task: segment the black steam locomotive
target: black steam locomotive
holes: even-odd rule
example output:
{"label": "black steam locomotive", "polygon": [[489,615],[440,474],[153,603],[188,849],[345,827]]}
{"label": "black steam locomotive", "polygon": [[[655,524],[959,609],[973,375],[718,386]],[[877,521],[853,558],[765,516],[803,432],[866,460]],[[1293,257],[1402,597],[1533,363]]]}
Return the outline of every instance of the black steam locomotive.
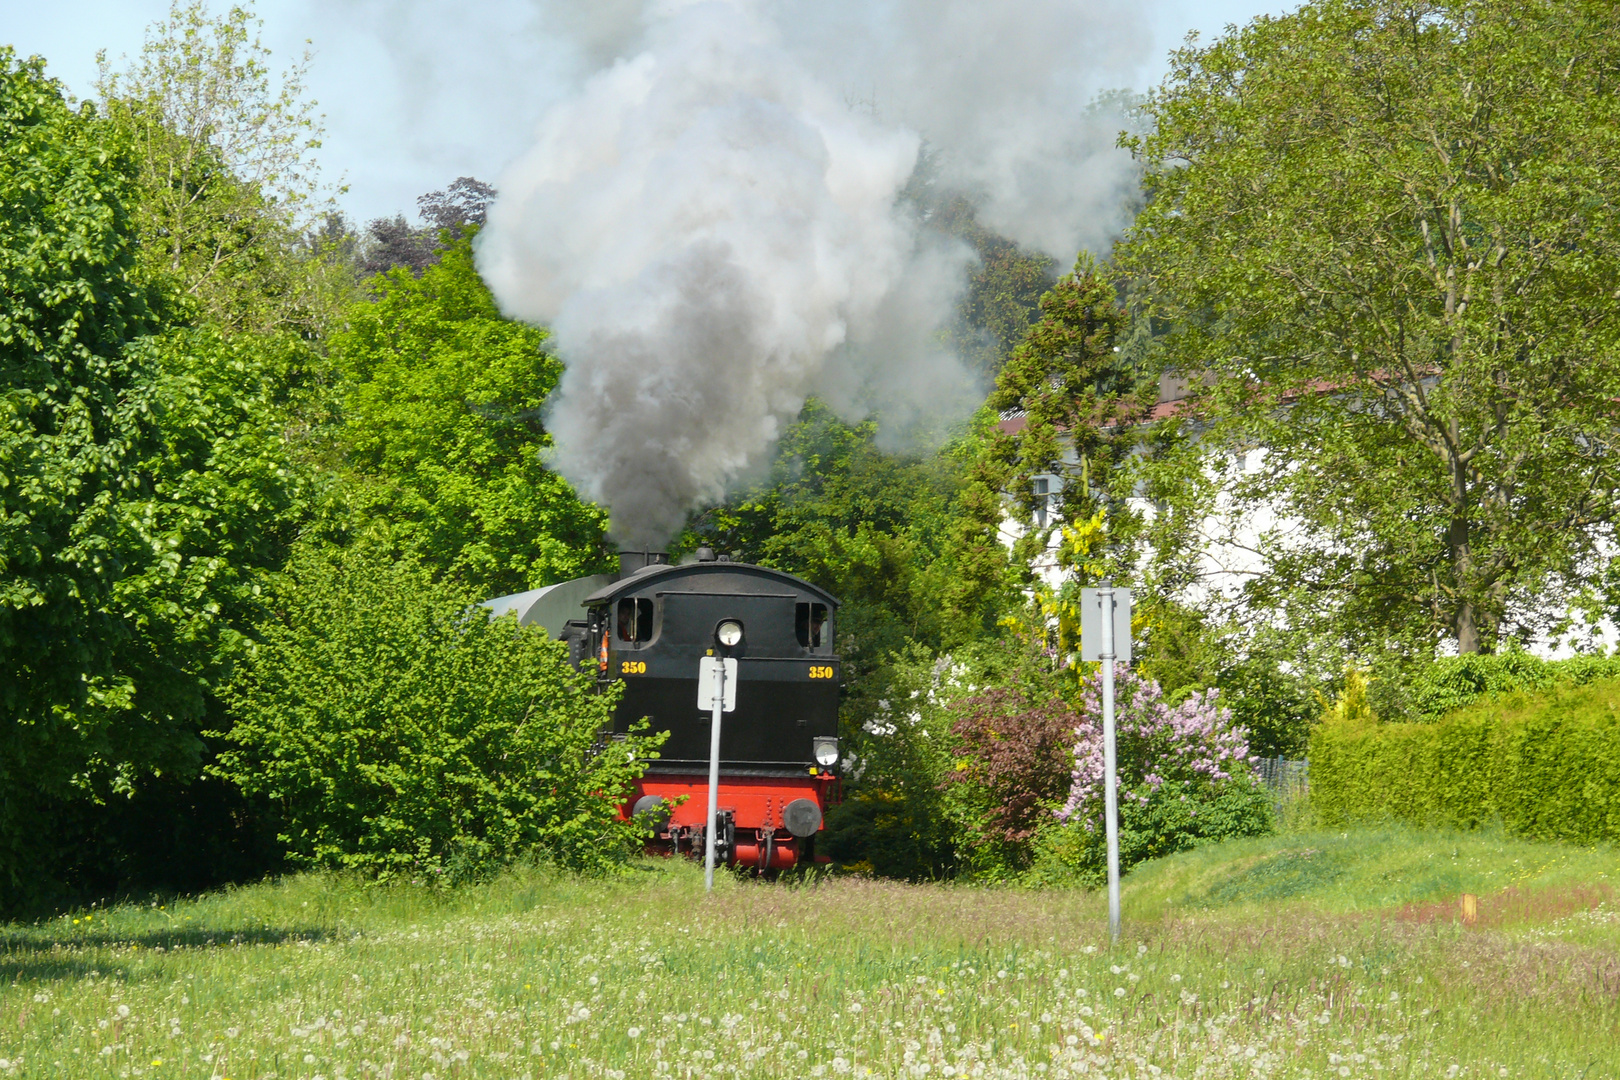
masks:
{"label": "black steam locomotive", "polygon": [[[813,841],[837,792],[837,713],[841,663],[833,648],[838,600],[810,583],[787,573],[731,560],[700,547],[694,561],[671,566],[662,552],[625,552],[618,575],[585,578],[485,603],[498,614],[515,610],[521,623],[541,625],[568,643],[575,664],[594,661],[601,684],[623,683],[624,691],[616,710],[612,733],[621,735],[643,717],[670,735],[622,813],[644,813],[657,824],[656,848],[701,854],[704,844],[711,718],[707,704],[697,701],[700,659],[722,653],[738,659],[737,706],[722,721],[717,847],[726,863],[778,871],[813,858]],[[716,636],[723,622],[741,625],[740,640],[724,646]]]}

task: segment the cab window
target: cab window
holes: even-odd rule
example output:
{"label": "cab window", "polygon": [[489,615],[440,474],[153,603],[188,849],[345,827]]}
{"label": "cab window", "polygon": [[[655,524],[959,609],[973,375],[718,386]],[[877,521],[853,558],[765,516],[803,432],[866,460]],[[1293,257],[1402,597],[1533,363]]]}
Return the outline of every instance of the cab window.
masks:
{"label": "cab window", "polygon": [[616,614],[617,636],[622,641],[638,643],[650,641],[653,635],[653,603],[651,599],[639,598],[626,598],[619,601]]}
{"label": "cab window", "polygon": [[823,641],[823,636],[828,613],[828,606],[821,603],[797,603],[795,611],[795,625],[796,637],[801,646],[807,648],[821,648]]}

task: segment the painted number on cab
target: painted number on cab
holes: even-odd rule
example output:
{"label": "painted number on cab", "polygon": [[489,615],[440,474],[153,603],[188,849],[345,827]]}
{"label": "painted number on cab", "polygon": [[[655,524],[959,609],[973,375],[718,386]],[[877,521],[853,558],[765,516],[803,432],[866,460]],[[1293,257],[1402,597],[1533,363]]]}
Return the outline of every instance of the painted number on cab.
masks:
{"label": "painted number on cab", "polygon": [[809,678],[814,679],[830,679],[835,678],[834,667],[826,665],[811,665],[809,668]]}
{"label": "painted number on cab", "polygon": [[645,674],[647,670],[647,664],[643,661],[623,661],[621,665],[621,674]]}

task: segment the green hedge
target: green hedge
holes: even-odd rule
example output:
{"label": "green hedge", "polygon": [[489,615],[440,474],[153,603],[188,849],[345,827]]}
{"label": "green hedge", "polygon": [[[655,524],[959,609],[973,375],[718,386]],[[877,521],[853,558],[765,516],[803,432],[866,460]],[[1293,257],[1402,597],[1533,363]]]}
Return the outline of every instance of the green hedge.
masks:
{"label": "green hedge", "polygon": [[1329,827],[1380,818],[1470,828],[1498,821],[1515,835],[1580,842],[1620,841],[1620,679],[1608,679],[1581,686],[1563,684],[1536,695],[1515,692],[1455,713],[1435,723],[1385,723],[1329,720],[1315,729],[1310,748],[1311,801],[1321,821]]}
{"label": "green hedge", "polygon": [[1434,720],[1488,696],[1519,691],[1547,691],[1561,685],[1585,685],[1598,680],[1620,678],[1620,654],[1613,656],[1582,655],[1561,660],[1546,660],[1520,651],[1495,654],[1474,654],[1438,658],[1425,666],[1400,687],[1381,685],[1389,680],[1375,679],[1370,692],[1376,712],[1386,719]]}

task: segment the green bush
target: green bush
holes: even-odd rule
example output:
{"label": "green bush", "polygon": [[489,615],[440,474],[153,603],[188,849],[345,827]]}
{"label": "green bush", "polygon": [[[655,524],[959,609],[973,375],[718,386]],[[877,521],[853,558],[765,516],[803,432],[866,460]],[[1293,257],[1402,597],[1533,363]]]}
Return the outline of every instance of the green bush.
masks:
{"label": "green bush", "polygon": [[1511,692],[1430,723],[1379,723],[1366,720],[1330,720],[1317,727],[1310,750],[1311,801],[1323,824],[1331,827],[1358,821],[1391,818],[1414,823],[1470,828],[1499,821],[1512,834],[1538,839],[1587,843],[1620,841],[1620,678],[1576,685],[1566,679],[1537,695]]}
{"label": "green bush", "polygon": [[238,720],[226,737],[237,747],[221,756],[220,771],[250,794],[268,796],[278,807],[291,860],[306,866],[353,869],[380,878],[443,880],[474,877],[519,858],[535,858],[582,870],[601,870],[631,850],[637,830],[618,818],[617,807],[661,739],[634,733],[624,742],[599,742],[615,698],[595,691],[593,676],[567,668],[565,646],[507,619],[489,621],[460,589],[434,581],[421,567],[362,548],[341,552],[299,554],[271,599],[274,613],[227,691]]}
{"label": "green bush", "polygon": [[[1203,791],[1197,801],[1159,797],[1140,802],[1122,798],[1120,802],[1119,839],[1121,874],[1128,873],[1141,862],[1234,839],[1267,835],[1274,830],[1270,795],[1248,776]],[[1107,881],[1106,834],[1103,828],[1089,828],[1081,821],[1050,825],[1036,839],[1032,869],[1022,879],[1028,884],[1063,884],[1075,881],[1098,888]]]}
{"label": "green bush", "polygon": [[1523,691],[1546,690],[1559,685],[1581,686],[1599,679],[1620,678],[1620,656],[1578,656],[1562,660],[1546,660],[1520,651],[1495,654],[1473,654],[1439,658],[1410,671],[1375,672],[1369,687],[1369,703],[1378,716],[1387,720],[1433,721],[1491,695]]}

